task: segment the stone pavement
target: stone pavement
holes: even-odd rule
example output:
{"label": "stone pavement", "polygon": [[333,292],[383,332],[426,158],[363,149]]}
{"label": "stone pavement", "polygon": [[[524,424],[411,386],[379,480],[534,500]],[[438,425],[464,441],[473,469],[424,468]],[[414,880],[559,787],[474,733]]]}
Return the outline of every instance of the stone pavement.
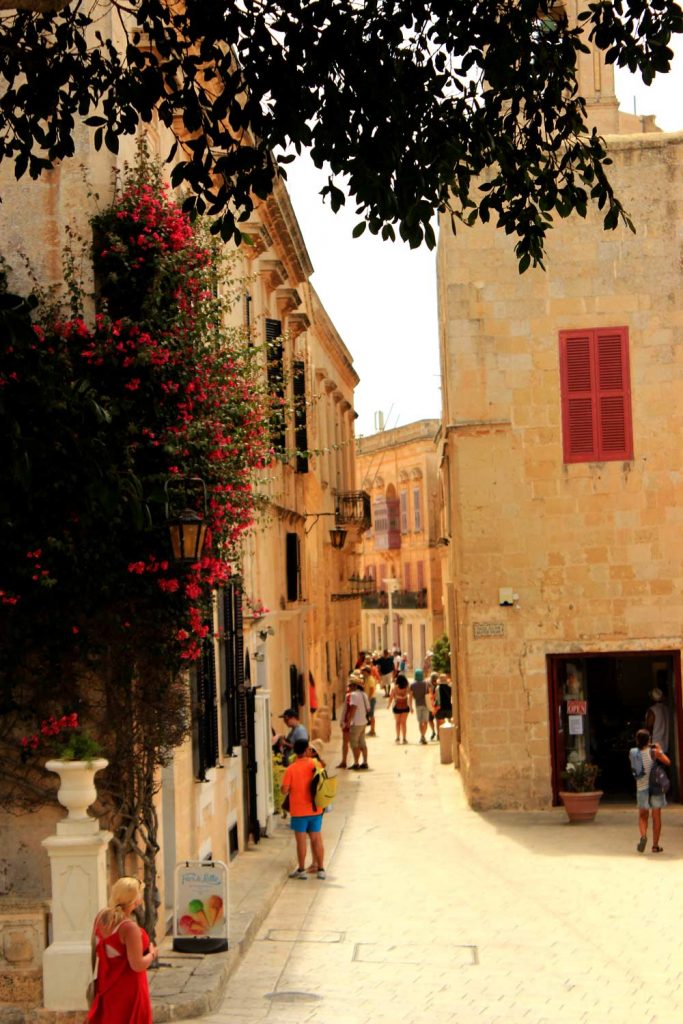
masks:
{"label": "stone pavement", "polygon": [[155,1024],[161,1024],[207,1013],[218,1006],[229,978],[242,959],[286,882],[294,858],[289,829],[281,818],[282,826],[276,828],[272,837],[262,839],[257,846],[251,847],[232,862],[229,869],[228,905],[229,950],[223,953],[205,956],[173,952],[171,938],[165,938],[160,947],[159,968],[148,972]]}
{"label": "stone pavement", "polygon": [[681,905],[683,889],[683,808],[664,811],[663,855],[638,854],[635,807],[602,807],[594,824],[568,825],[563,811],[474,813],[466,804],[453,766],[440,765],[438,745],[418,746],[412,717],[408,746],[395,746],[389,714],[379,711],[377,740],[369,740],[372,772],[341,772],[341,793],[325,822],[328,880],[288,881],[228,985],[219,1010],[202,1018],[202,1024],[425,1024],[563,1024],[573,1022],[680,1024],[683,1020]]}

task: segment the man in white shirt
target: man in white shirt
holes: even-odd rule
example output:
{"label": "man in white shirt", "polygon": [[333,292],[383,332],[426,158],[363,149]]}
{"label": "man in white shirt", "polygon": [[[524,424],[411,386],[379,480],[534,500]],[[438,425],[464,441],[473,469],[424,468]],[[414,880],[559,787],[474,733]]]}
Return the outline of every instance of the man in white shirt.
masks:
{"label": "man in white shirt", "polygon": [[350,744],[354,759],[352,770],[368,770],[367,747],[365,739],[365,732],[370,711],[370,703],[363,689],[363,681],[362,676],[352,674],[349,680],[350,692],[348,699],[346,711],[346,722],[349,726]]}
{"label": "man in white shirt", "polygon": [[646,713],[645,725],[650,733],[653,745],[658,743],[662,751],[666,754],[669,748],[670,716],[669,708],[664,702],[664,695],[662,690],[656,687],[649,692],[653,703]]}

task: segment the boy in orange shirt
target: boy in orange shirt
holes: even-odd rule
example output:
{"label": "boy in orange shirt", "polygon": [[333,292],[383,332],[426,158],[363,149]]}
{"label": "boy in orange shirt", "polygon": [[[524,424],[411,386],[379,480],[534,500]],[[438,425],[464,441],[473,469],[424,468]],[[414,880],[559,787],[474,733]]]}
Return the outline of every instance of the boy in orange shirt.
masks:
{"label": "boy in orange shirt", "polygon": [[297,759],[285,770],[280,787],[285,796],[289,795],[289,807],[291,818],[291,827],[295,835],[298,864],[298,868],[291,872],[289,877],[305,881],[308,877],[305,865],[307,843],[306,834],[310,837],[311,851],[313,863],[317,865],[317,878],[326,879],[324,867],[324,854],[321,831],[323,811],[314,804],[311,793],[311,788],[315,767],[313,759],[307,755],[309,745],[307,740],[296,740],[293,748]]}

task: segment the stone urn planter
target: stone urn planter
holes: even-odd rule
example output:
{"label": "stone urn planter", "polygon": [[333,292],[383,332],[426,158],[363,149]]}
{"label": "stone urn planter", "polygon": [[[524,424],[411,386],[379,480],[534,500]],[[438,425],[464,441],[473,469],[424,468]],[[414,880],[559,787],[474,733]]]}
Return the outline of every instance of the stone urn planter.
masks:
{"label": "stone urn planter", "polygon": [[89,761],[51,759],[46,762],[46,769],[59,775],[60,785],[57,795],[58,800],[68,812],[66,822],[80,822],[90,820],[86,809],[98,798],[94,780],[95,774],[107,767],[109,761],[103,758],[94,758]]}
{"label": "stone urn planter", "polygon": [[559,791],[559,794],[570,822],[584,822],[594,820],[598,810],[603,791],[596,790],[585,792]]}

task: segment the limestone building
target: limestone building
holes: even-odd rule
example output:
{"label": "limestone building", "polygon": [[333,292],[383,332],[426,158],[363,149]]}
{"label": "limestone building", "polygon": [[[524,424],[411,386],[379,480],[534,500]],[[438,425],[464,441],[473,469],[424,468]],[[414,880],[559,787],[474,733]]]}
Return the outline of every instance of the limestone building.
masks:
{"label": "limestone building", "polygon": [[[343,693],[345,672],[361,642],[359,597],[335,601],[335,595],[348,596],[357,543],[369,521],[369,499],[356,491],[353,401],[358,378],[347,349],[310,284],[312,265],[285,187],[278,183],[272,196],[256,206],[233,276],[241,281],[241,296],[231,315],[264,350],[263,373],[282,393],[285,412],[274,444],[278,458],[259,483],[270,511],[245,542],[241,578],[215,595],[215,635],[197,666],[189,672],[194,737],[176,750],[163,771],[158,805],[161,849],[158,858],[160,911],[159,936],[163,935],[173,913],[173,869],[178,862],[213,858],[228,862],[274,827],[270,729],[285,730],[279,713],[294,705],[312,732],[327,736],[333,703]],[[86,238],[97,192],[103,206],[112,195],[112,170],[135,158],[133,144],[117,157],[94,150],[90,133],[81,127],[76,130],[77,156],[35,182],[14,183],[9,166],[3,172],[0,224],[4,256],[25,253],[44,287],[62,280],[61,258],[69,227]],[[1,897],[26,898],[38,926],[30,933],[44,936],[49,880],[47,857],[40,844],[62,814],[52,807],[22,819],[4,811],[0,818],[0,841],[5,852],[0,880],[0,931],[11,909]],[[32,988],[24,1002],[40,1003],[40,947],[31,953]],[[13,260],[12,288],[28,291],[20,260]],[[159,141],[152,130],[148,138],[153,152]]]}
{"label": "limestone building", "polygon": [[440,235],[438,259],[443,406],[442,468],[449,535],[447,593],[448,630],[458,674],[455,688],[456,756],[471,803],[477,807],[547,807],[557,800],[567,759],[590,758],[600,766],[605,800],[633,799],[627,752],[658,688],[667,712],[674,799],[680,799],[681,743],[682,548],[681,535],[683,417],[678,399],[683,381],[683,135],[654,132],[652,121],[619,115],[610,71],[590,53],[581,74],[590,112],[606,136],[611,159],[610,180],[637,228],[604,232],[599,211],[556,223],[549,239],[547,269],[519,274],[509,238],[487,225],[453,235],[446,225]]}
{"label": "limestone building", "polygon": [[439,429],[439,420],[424,420],[359,439],[357,447],[357,472],[360,489],[371,495],[372,527],[363,538],[360,557],[361,585],[367,591],[362,598],[362,648],[372,650],[398,648],[408,655],[408,668],[422,667],[431,646],[444,630],[441,563],[445,546],[438,541],[442,536],[439,495],[437,436]]}

